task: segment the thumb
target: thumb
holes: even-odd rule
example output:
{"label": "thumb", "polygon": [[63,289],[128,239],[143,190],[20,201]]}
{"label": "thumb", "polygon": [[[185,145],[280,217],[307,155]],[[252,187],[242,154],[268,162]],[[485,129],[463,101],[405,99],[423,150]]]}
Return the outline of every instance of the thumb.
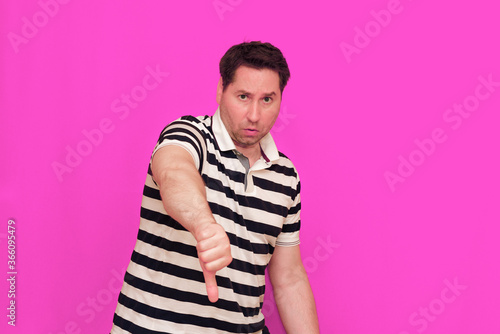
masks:
{"label": "thumb", "polygon": [[205,281],[207,294],[210,301],[210,302],[214,303],[217,302],[218,298],[218,288],[216,280],[216,275],[215,277],[216,272],[206,270],[203,266],[203,273]]}

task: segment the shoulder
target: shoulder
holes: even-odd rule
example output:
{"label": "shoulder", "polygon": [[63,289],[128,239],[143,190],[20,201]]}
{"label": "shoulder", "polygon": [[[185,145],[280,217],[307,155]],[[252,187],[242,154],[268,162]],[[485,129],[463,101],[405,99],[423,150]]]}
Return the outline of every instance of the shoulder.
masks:
{"label": "shoulder", "polygon": [[290,189],[290,194],[293,201],[300,192],[301,188],[301,184],[299,174],[296,168],[291,159],[281,152],[279,152],[279,159],[275,160],[270,167],[270,171],[274,172],[273,180]]}
{"label": "shoulder", "polygon": [[160,139],[166,135],[170,133],[177,132],[199,134],[205,135],[210,132],[211,124],[211,116],[197,116],[185,115],[167,124],[163,129],[160,135]]}
{"label": "shoulder", "polygon": [[272,167],[274,171],[287,176],[295,178],[299,178],[298,172],[295,166],[291,160],[291,159],[286,156],[285,154],[280,151],[279,152],[279,159],[274,163]]}
{"label": "shoulder", "polygon": [[179,126],[188,125],[195,128],[202,129],[211,126],[211,117],[206,115],[204,116],[197,116],[185,115],[171,122],[165,126],[165,130],[167,128],[174,128]]}
{"label": "shoulder", "polygon": [[183,121],[192,123],[197,124],[201,124],[206,122],[206,120],[210,119],[210,116],[205,115],[203,116],[198,116],[186,115],[179,118],[178,121]]}

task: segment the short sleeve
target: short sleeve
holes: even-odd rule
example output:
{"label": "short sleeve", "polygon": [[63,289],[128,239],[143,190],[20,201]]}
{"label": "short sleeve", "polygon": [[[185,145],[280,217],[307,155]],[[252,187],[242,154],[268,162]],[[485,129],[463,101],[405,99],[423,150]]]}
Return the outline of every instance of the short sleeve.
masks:
{"label": "short sleeve", "polygon": [[169,145],[177,145],[187,150],[193,158],[196,168],[201,172],[206,155],[206,147],[205,138],[200,128],[200,121],[196,118],[192,116],[184,116],[166,126],[161,133],[156,145],[151,156],[151,159],[158,150]]}
{"label": "short sleeve", "polygon": [[295,246],[300,244],[300,240],[299,236],[301,221],[300,216],[301,208],[300,189],[301,185],[297,174],[297,181],[296,186],[293,193],[292,200],[292,204],[289,209],[287,216],[283,225],[281,233],[278,236],[276,243],[277,246]]}

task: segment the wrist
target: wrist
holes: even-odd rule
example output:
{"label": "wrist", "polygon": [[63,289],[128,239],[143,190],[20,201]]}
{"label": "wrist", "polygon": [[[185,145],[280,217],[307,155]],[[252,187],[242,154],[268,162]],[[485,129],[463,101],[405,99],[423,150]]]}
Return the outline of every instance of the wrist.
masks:
{"label": "wrist", "polygon": [[217,224],[214,219],[208,220],[208,219],[203,221],[199,221],[195,224],[190,232],[193,235],[197,242],[206,239],[210,237],[212,233],[210,227],[211,225],[215,225]]}

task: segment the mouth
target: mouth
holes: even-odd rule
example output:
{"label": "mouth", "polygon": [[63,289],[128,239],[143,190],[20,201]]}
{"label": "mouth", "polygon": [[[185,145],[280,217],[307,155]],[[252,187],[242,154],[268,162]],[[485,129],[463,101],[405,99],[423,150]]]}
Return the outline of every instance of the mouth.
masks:
{"label": "mouth", "polygon": [[244,131],[245,134],[248,135],[253,136],[257,134],[258,132],[258,130],[257,129],[249,128],[245,128]]}

